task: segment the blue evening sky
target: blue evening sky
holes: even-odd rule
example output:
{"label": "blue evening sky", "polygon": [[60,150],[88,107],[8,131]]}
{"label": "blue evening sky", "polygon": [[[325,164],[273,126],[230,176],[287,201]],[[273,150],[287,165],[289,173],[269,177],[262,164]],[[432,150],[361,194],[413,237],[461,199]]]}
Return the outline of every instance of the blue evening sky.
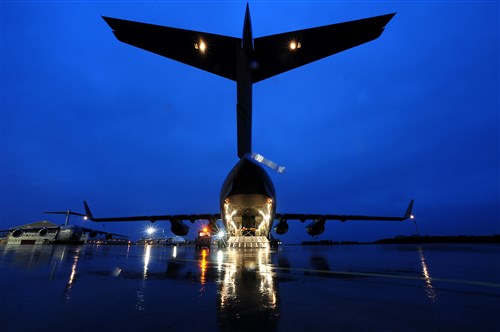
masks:
{"label": "blue evening sky", "polygon": [[[277,190],[278,213],[320,213],[402,215],[411,199],[415,199],[414,211],[421,233],[436,235],[487,235],[500,233],[499,208],[499,1],[250,1],[254,37],[397,12],[379,39],[254,85],[254,151],[287,167],[286,175],[271,174]],[[2,1],[1,6],[1,229],[44,219],[63,224],[64,217],[43,215],[41,211],[69,209],[83,213],[82,201],[87,199],[96,217],[188,213],[218,213],[219,190],[225,177],[236,162],[236,83],[119,42],[100,15],[181,28],[241,37],[246,2],[242,1],[73,1]],[[364,241],[416,233],[413,223],[373,222],[365,221],[340,223],[331,221],[321,239]],[[73,216],[73,223],[139,238],[148,222],[96,224]],[[280,238],[289,243],[310,239],[300,221],[290,221],[290,232]],[[157,222],[156,226],[170,230],[169,222]],[[188,235],[194,237],[196,225]]]}

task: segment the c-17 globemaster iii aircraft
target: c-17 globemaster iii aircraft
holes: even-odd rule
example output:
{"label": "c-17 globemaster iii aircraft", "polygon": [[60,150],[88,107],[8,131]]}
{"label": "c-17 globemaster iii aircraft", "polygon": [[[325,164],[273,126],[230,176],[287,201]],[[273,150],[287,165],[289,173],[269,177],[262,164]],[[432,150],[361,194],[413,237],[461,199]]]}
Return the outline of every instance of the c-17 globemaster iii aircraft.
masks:
{"label": "c-17 globemaster iii aircraft", "polygon": [[235,81],[237,86],[237,154],[240,160],[229,173],[223,184],[220,195],[220,214],[153,215],[145,216],[94,218],[86,202],[84,202],[87,218],[97,222],[124,221],[148,221],[169,220],[173,234],[185,236],[190,228],[182,221],[209,220],[212,226],[221,218],[229,245],[239,247],[243,244],[254,246],[265,246],[271,238],[270,230],[275,220],[279,221],[274,229],[277,234],[285,234],[288,230],[287,220],[312,221],[306,228],[308,234],[314,236],[323,233],[326,220],[378,220],[401,221],[412,217],[413,199],[402,217],[388,217],[330,214],[300,214],[276,213],[276,195],[274,185],[261,163],[281,172],[283,168],[257,154],[252,152],[252,85],[268,78],[370,41],[379,37],[394,14],[390,14],[341,23],[261,37],[253,38],[249,8],[247,3],[242,38],[237,38],[201,32],[148,24],[113,18],[103,17],[110,27],[118,40],[131,45]]}
{"label": "c-17 globemaster iii aircraft", "polygon": [[0,233],[8,233],[7,244],[80,244],[85,243],[87,237],[94,238],[98,235],[104,235],[106,240],[110,240],[114,236],[125,238],[128,236],[87,228],[75,225],[69,225],[69,221],[70,215],[85,216],[84,214],[79,213],[69,210],[66,211],[43,212],[47,214],[64,214],[66,217],[64,225],[57,225],[45,220],[29,224],[13,227],[7,230],[0,230]]}

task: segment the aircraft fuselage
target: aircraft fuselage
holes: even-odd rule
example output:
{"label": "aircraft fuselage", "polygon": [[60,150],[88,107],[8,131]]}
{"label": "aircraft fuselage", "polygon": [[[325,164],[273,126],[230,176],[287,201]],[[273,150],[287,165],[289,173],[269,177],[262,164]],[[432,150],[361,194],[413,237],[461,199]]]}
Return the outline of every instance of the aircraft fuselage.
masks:
{"label": "aircraft fuselage", "polygon": [[245,16],[243,31],[243,36],[241,44],[241,47],[237,53],[237,77],[236,81],[237,85],[237,122],[238,144],[238,157],[242,159],[245,154],[253,152],[251,144],[252,140],[252,83],[252,65],[253,39],[250,16],[248,7]]}
{"label": "aircraft fuselage", "polygon": [[253,37],[249,10],[247,9],[244,22],[241,47],[238,53],[237,64],[237,115],[238,153],[239,161],[230,172],[225,180],[221,190],[220,200],[221,218],[228,236],[269,236],[276,209],[276,196],[274,186],[269,176],[263,168],[249,157],[252,150],[251,144],[252,104],[252,67]]}
{"label": "aircraft fuselage", "polygon": [[276,194],[275,189],[270,177],[262,167],[247,156],[245,156],[238,162],[227,176],[221,189],[220,200],[221,218],[226,230],[227,236],[247,236],[251,235],[268,237],[273,223],[276,210]]}

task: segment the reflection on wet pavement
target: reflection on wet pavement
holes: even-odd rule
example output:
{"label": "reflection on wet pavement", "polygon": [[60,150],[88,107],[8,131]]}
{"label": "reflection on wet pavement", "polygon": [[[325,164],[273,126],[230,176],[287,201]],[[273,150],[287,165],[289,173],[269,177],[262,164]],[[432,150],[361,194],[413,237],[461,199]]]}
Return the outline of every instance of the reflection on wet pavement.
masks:
{"label": "reflection on wet pavement", "polygon": [[[279,249],[212,249],[195,250],[191,247],[146,246],[0,246],[0,271],[2,278],[2,311],[11,318],[0,327],[3,331],[17,331],[18,326],[12,323],[23,319],[19,312],[4,304],[18,302],[34,293],[38,295],[31,302],[22,301],[33,320],[25,323],[28,330],[53,331],[62,330],[59,326],[48,322],[42,326],[38,323],[56,309],[62,313],[61,320],[74,320],[82,313],[98,318],[101,329],[139,329],[144,328],[221,330],[226,331],[278,331],[295,329],[328,330],[335,324],[340,330],[370,330],[370,326],[386,329],[429,330],[481,328],[488,330],[496,325],[496,314],[500,309],[500,268],[495,264],[500,256],[500,248],[464,249],[423,246],[366,246],[310,248],[298,246]],[[457,310],[464,314],[457,317]]]}

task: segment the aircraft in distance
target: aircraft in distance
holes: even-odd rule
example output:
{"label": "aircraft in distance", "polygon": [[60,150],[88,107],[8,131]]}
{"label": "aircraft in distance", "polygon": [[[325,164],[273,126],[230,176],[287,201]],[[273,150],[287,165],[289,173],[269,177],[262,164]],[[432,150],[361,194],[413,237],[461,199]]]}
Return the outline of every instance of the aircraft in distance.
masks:
{"label": "aircraft in distance", "polygon": [[175,236],[173,237],[166,237],[165,240],[165,244],[168,245],[176,245],[185,244],[186,242],[186,241],[183,237],[179,236]]}
{"label": "aircraft in distance", "polygon": [[116,236],[125,238],[129,236],[102,231],[96,230],[75,225],[69,225],[69,221],[70,215],[83,216],[86,220],[86,215],[68,210],[64,211],[46,212],[43,213],[48,214],[63,214],[66,216],[64,225],[60,227],[58,234],[56,238],[56,242],[77,242],[81,241],[82,235],[88,233],[90,238],[94,238],[98,235],[104,235],[105,239],[108,240],[115,236]]}
{"label": "aircraft in distance", "polygon": [[126,237],[128,236],[102,231],[96,230],[75,225],[69,225],[69,215],[76,215],[85,217],[86,215],[68,210],[61,212],[43,212],[47,214],[66,214],[65,224],[60,226],[47,221],[43,221],[11,228],[7,230],[0,231],[0,233],[8,233],[12,238],[19,239],[19,243],[27,243],[31,242],[36,243],[38,238],[42,244],[57,244],[61,243],[70,244],[78,244],[84,242],[84,234],[88,234],[88,237],[93,238],[99,235],[104,235],[106,239],[110,240],[113,236]]}
{"label": "aircraft in distance", "polygon": [[[216,227],[216,220],[222,220],[228,242],[240,240],[244,242],[268,242],[272,237],[270,232],[275,219],[278,223],[274,229],[277,234],[285,234],[288,230],[287,220],[312,221],[306,228],[307,233],[314,236],[324,233],[326,220],[377,220],[402,221],[412,217],[413,199],[410,203],[404,215],[400,217],[388,217],[332,214],[314,214],[276,213],[276,195],[274,185],[262,165],[266,165],[279,172],[283,172],[284,168],[252,152],[252,85],[268,78],[348,49],[378,38],[395,13],[318,27],[253,38],[249,8],[247,3],[242,38],[238,38],[131,21],[107,17],[103,17],[118,40],[131,45],[235,81],[237,90],[237,153],[239,160],[224,181],[220,194],[220,214],[151,215],[145,216],[95,218],[85,201],[84,205],[87,218],[96,222],[133,221],[148,221],[168,220],[171,224],[171,230],[175,235],[185,236],[190,228],[182,221],[209,220],[211,227]],[[250,236],[262,238],[257,240],[248,238]]]}

